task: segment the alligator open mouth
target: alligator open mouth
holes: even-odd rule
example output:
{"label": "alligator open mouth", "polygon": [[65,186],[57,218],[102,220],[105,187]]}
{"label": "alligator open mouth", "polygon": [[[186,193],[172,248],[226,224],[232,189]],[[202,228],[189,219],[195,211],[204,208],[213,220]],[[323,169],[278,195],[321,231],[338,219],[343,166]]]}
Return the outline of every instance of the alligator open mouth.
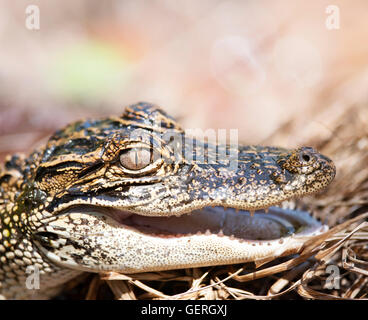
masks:
{"label": "alligator open mouth", "polygon": [[[76,269],[90,271],[110,270],[129,273],[164,270],[200,266],[227,264],[252,261],[263,262],[278,257],[299,252],[306,241],[327,231],[328,227],[314,218],[306,211],[288,209],[288,201],[279,203],[279,207],[273,206],[253,212],[227,207],[205,207],[180,215],[152,216],[142,215],[125,208],[80,204],[72,206],[57,214],[58,218],[40,228],[37,234],[43,253],[56,263]],[[100,256],[102,251],[104,256],[103,263],[91,263],[88,257]],[[137,254],[144,257],[137,265],[132,258]],[[82,253],[77,256],[68,254],[74,250]],[[95,253],[90,249],[98,245],[99,251]],[[209,260],[209,256],[214,258]]]}
{"label": "alligator open mouth", "polygon": [[254,262],[261,264],[275,258],[299,252],[307,240],[328,230],[327,226],[314,219],[308,212],[277,207],[270,207],[266,210],[259,210],[252,214],[245,210],[236,210],[235,208],[207,207],[177,216],[149,216],[131,212],[124,208],[120,209],[93,205],[75,205],[58,214],[58,218],[38,230],[38,237],[42,252],[54,263],[79,270],[96,272],[105,271],[113,271],[131,273],[239,263]]}
{"label": "alligator open mouth", "polygon": [[162,217],[142,215],[112,208],[96,207],[83,207],[72,208],[73,212],[80,212],[91,213],[110,217],[120,227],[126,228],[146,236],[165,238],[192,236],[197,235],[225,237],[241,241],[266,241],[280,239],[291,236],[313,236],[321,233],[327,231],[328,227],[311,217],[309,213],[305,211],[294,210],[278,207],[271,207],[266,210],[258,210],[254,213],[244,210],[238,210],[233,208],[215,207],[208,207],[178,216],[168,216]]}

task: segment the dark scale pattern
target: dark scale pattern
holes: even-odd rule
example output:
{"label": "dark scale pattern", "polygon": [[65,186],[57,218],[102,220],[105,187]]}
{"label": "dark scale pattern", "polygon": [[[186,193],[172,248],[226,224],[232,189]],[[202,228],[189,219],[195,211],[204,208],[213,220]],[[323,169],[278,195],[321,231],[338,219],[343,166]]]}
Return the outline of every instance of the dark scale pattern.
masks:
{"label": "dark scale pattern", "polygon": [[[144,102],[127,107],[123,116],[97,120],[80,121],[69,125],[54,134],[43,149],[36,150],[27,157],[16,155],[9,157],[0,172],[0,298],[44,298],[54,295],[65,282],[83,271],[113,270],[126,272],[145,271],[150,267],[161,270],[192,265],[212,265],[218,263],[216,255],[229,256],[228,264],[232,255],[225,249],[227,240],[204,240],[201,248],[186,242],[182,250],[180,240],[171,239],[155,244],[156,238],[151,237],[145,245],[145,236],[131,229],[117,225],[126,212],[149,216],[173,216],[197,210],[209,206],[222,206],[250,210],[269,207],[285,200],[322,190],[333,178],[336,172],[332,161],[310,148],[302,148],[291,150],[273,147],[253,146],[218,146],[187,137],[180,125],[157,106]],[[142,166],[139,151],[130,153],[135,157],[126,162],[134,168],[123,166],[119,161],[119,156],[128,150],[143,150],[149,149],[153,156],[148,165]],[[26,285],[29,274],[35,267],[39,268],[41,276],[40,290],[27,290]],[[195,262],[196,256],[203,254],[207,260]],[[220,154],[233,155],[232,159],[219,157]],[[230,166],[232,160],[237,162],[235,166]]]}

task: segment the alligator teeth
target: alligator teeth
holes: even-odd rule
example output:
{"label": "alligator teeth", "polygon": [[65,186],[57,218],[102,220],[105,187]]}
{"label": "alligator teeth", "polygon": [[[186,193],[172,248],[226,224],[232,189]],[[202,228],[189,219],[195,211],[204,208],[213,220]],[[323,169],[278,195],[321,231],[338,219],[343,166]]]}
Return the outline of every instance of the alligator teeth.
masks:
{"label": "alligator teeth", "polygon": [[264,210],[266,214],[267,213],[269,212],[269,208],[265,208]]}
{"label": "alligator teeth", "polygon": [[223,230],[221,228],[219,232],[218,231],[218,236],[224,236]]}
{"label": "alligator teeth", "polygon": [[208,228],[205,232],[205,235],[211,235],[211,232]]}
{"label": "alligator teeth", "polygon": [[255,212],[255,210],[249,210],[250,216],[253,217]]}

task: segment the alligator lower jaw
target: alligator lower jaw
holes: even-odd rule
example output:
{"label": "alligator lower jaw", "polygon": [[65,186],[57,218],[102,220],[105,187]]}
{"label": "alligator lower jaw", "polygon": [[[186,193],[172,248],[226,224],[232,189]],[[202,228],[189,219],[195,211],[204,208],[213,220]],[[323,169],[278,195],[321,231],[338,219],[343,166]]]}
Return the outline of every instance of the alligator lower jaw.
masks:
{"label": "alligator lower jaw", "polygon": [[[60,219],[48,225],[48,229],[40,231],[60,239],[69,245],[50,249],[42,247],[42,252],[54,263],[70,268],[89,272],[112,271],[127,273],[133,273],[241,263],[255,262],[257,266],[282,256],[299,253],[306,241],[328,230],[328,228],[313,218],[306,212],[270,207],[267,213],[263,211],[257,211],[252,215],[245,211],[219,207],[211,208],[207,207],[179,216],[161,217],[145,216],[113,208],[84,205],[79,205],[70,208],[60,214]],[[73,254],[74,250],[82,250],[82,255]],[[96,264],[92,258],[96,256],[99,258]],[[75,248],[69,247],[75,244]]]}
{"label": "alligator lower jaw", "polygon": [[252,214],[248,211],[230,208],[216,207],[206,207],[200,210],[196,210],[188,214],[184,214],[180,216],[162,217],[145,216],[137,214],[133,214],[114,209],[109,209],[103,213],[110,217],[121,226],[132,230],[146,236],[165,238],[170,238],[191,237],[196,235],[225,237],[242,242],[247,241],[264,241],[277,240],[288,237],[311,237],[327,231],[328,227],[322,224],[310,216],[309,212],[286,209],[278,207],[271,207],[266,210],[258,210]]}

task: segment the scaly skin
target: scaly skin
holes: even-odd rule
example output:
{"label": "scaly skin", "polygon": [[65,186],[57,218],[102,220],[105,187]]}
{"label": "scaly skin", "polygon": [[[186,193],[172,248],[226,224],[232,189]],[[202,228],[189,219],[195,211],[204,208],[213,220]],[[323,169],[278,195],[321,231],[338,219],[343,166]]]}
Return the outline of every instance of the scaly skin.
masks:
{"label": "scaly skin", "polygon": [[[268,213],[262,210],[293,198],[316,192],[326,187],[334,178],[335,168],[331,160],[308,147],[291,150],[273,147],[216,145],[189,138],[176,122],[158,107],[147,103],[138,103],[127,108],[121,117],[76,122],[55,133],[44,147],[35,151],[27,157],[16,155],[8,159],[0,175],[0,296],[11,299],[48,298],[56,294],[65,282],[83,272],[115,271],[129,273],[267,260],[299,251],[307,239],[327,229],[305,213],[271,207]],[[40,289],[28,290],[30,277],[35,270],[40,272]]]}

